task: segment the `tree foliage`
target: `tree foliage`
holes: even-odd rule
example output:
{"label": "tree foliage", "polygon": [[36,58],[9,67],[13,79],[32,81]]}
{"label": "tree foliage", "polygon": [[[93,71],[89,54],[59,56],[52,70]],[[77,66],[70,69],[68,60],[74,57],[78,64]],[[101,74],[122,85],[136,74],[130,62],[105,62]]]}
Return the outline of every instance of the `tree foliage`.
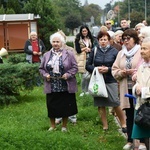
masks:
{"label": "tree foliage", "polygon": [[32,64],[26,63],[25,58],[25,54],[23,53],[24,54],[9,55],[9,57],[8,62],[6,62],[2,64],[1,65],[0,74],[3,76],[0,76],[0,104],[4,104],[8,105],[10,103],[18,101],[17,96],[19,96],[21,91],[28,90],[33,90],[36,85],[37,77],[39,77],[38,64]]}
{"label": "tree foliage", "polygon": [[72,34],[73,33],[73,29],[74,29],[80,26],[81,24],[81,18],[78,16],[74,14],[70,14],[66,19],[65,24],[66,27],[72,30]]}
{"label": "tree foliage", "polygon": [[89,22],[91,17],[93,16],[94,18],[95,24],[98,24],[96,25],[100,24],[100,17],[102,13],[102,10],[100,6],[99,5],[91,4],[87,6],[83,6],[82,9],[82,21],[85,22]]}
{"label": "tree foliage", "polygon": [[[137,1],[131,0],[124,0],[123,2],[119,2],[120,11],[119,12],[120,18],[123,18],[130,19],[131,23],[130,26],[133,27],[138,23],[145,19],[145,0],[135,0]],[[150,23],[150,1],[147,0],[147,16],[146,20],[147,18],[148,23]],[[117,3],[118,5],[118,2],[114,4],[115,7]]]}
{"label": "tree foliage", "polygon": [[39,33],[39,37],[43,40],[45,45],[46,45],[47,49],[49,49],[49,36],[54,32],[56,32],[59,27],[60,25],[61,27],[60,18],[55,10],[55,9],[52,4],[49,0],[30,0],[25,3],[24,4],[23,12],[26,13],[31,13],[38,14],[40,15],[40,19],[38,21]]}

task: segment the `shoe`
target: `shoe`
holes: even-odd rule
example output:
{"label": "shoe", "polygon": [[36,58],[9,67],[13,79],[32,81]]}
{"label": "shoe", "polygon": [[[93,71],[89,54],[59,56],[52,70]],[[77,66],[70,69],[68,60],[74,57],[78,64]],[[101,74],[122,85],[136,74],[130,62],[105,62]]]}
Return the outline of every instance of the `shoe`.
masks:
{"label": "shoe", "polygon": [[67,128],[66,127],[62,127],[61,131],[63,132],[67,132]]}
{"label": "shoe", "polygon": [[123,150],[131,150],[132,148],[132,144],[127,143],[123,148]]}
{"label": "shoe", "polygon": [[146,146],[144,145],[139,145],[139,148],[137,149],[142,150],[147,150]]}
{"label": "shoe", "polygon": [[127,127],[122,127],[122,131],[123,133],[127,133]]}
{"label": "shoe", "polygon": [[84,96],[85,93],[83,92],[79,95],[80,97]]}
{"label": "shoe", "polygon": [[89,95],[89,92],[84,93],[87,95]]}
{"label": "shoe", "polygon": [[68,118],[71,123],[76,124],[77,119],[76,115],[72,115],[74,116],[71,116]]}
{"label": "shoe", "polygon": [[52,131],[56,130],[56,128],[52,127],[51,126],[48,130],[48,131]]}
{"label": "shoe", "polygon": [[107,132],[108,131],[108,127],[107,129],[103,129],[104,132]]}

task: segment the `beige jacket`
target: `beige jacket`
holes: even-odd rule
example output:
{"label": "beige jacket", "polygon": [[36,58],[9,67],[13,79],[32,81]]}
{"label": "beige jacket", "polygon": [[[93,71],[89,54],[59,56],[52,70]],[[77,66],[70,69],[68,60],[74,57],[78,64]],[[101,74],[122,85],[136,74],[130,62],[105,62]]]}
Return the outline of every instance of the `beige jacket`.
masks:
{"label": "beige jacket", "polygon": [[133,94],[138,97],[137,98],[135,109],[137,110],[145,101],[144,99],[141,99],[141,97],[136,95],[136,92],[135,91],[137,86],[144,87],[149,87],[149,91],[147,92],[146,93],[146,98],[150,98],[150,68],[148,67],[143,67],[143,65],[142,63],[138,69],[137,74],[137,80],[135,86],[133,88]]}
{"label": "beige jacket", "polygon": [[[122,109],[129,108],[130,108],[130,106],[129,99],[127,97],[123,96],[128,93],[128,86],[127,79],[128,78],[121,76],[121,69],[122,71],[125,67],[126,57],[125,55],[121,57],[122,51],[123,50],[119,51],[119,52],[115,61],[112,67],[112,74],[114,77],[119,83],[120,100],[120,105]],[[141,59],[140,52],[140,48],[135,54],[133,57],[132,62],[131,60],[132,65],[132,69],[134,69],[138,66],[137,65]]]}
{"label": "beige jacket", "polygon": [[[86,71],[85,67],[86,63],[87,56],[85,51],[81,52],[82,53],[77,53],[77,51],[75,51],[75,57],[77,61],[78,67],[78,72],[81,73],[85,73]],[[81,49],[87,46],[85,44],[82,39],[83,38],[80,38],[79,43]],[[89,42],[89,47],[92,48],[92,44],[90,38],[89,40],[88,44]],[[75,45],[74,46],[75,48]]]}

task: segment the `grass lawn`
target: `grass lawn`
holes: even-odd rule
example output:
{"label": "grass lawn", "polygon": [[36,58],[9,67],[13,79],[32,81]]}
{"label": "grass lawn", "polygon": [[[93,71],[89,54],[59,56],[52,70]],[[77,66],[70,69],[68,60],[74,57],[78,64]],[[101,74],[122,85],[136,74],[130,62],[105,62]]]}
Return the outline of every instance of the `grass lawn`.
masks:
{"label": "grass lawn", "polygon": [[123,145],[125,144],[126,140],[118,131],[118,126],[115,124],[113,116],[109,115],[108,118],[109,125],[109,129],[106,133],[102,129],[102,125],[98,115],[97,108],[93,106],[93,100],[90,96],[80,97],[78,92],[77,95],[78,112],[77,116],[78,120],[76,126],[71,123],[68,124],[68,133],[61,133],[61,125],[58,125],[57,130],[52,132],[48,132],[47,130],[49,127],[49,119],[47,116],[46,104],[45,100],[45,96],[43,93],[43,87],[35,87],[35,89],[29,93],[22,93],[19,99],[19,103],[13,104],[6,106],[0,107],[0,150],[122,150]]}

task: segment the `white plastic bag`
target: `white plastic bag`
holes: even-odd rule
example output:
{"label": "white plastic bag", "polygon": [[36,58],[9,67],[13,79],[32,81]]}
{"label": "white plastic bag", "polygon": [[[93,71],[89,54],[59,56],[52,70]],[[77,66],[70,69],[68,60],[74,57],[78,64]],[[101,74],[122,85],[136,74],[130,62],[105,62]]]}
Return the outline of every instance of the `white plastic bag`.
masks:
{"label": "white plastic bag", "polygon": [[88,92],[94,97],[103,97],[107,98],[108,97],[108,93],[107,92],[105,83],[103,77],[104,76],[100,73],[99,72],[97,67],[95,67],[92,74],[89,84],[88,88]]}

